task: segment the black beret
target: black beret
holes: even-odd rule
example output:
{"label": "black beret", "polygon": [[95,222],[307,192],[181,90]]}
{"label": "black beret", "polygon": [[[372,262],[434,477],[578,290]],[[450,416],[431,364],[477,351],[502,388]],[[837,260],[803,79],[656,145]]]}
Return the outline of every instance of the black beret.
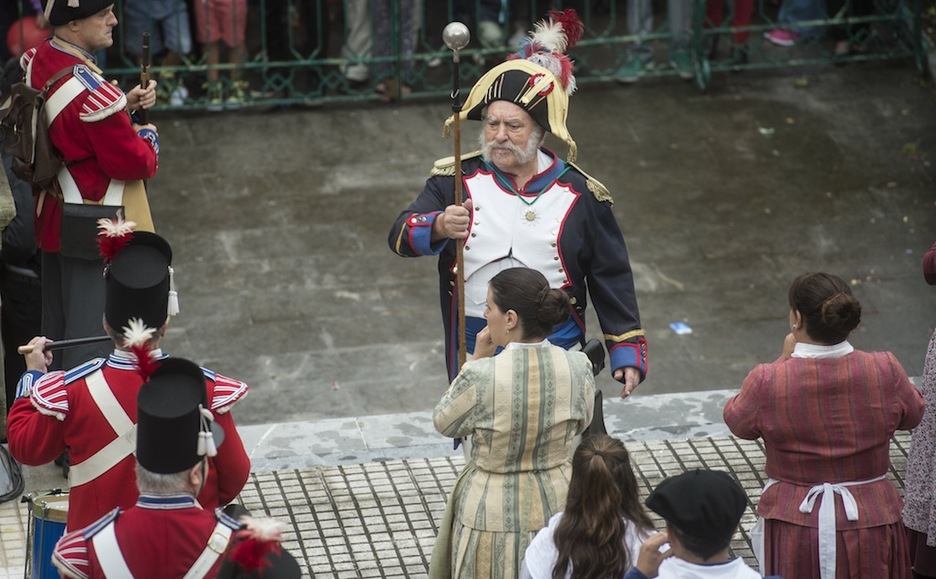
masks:
{"label": "black beret", "polygon": [[737,482],[727,473],[720,471],[696,469],[664,480],[651,492],[646,501],[647,507],[661,516],[670,524],[686,535],[696,538],[718,540],[732,535],[736,530],[747,504],[746,494]]}

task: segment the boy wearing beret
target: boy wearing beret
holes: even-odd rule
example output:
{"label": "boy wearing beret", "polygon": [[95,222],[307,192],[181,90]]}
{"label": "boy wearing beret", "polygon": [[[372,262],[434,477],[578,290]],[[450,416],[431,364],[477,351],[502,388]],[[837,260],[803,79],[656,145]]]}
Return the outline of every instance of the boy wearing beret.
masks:
{"label": "boy wearing beret", "polygon": [[[760,579],[761,575],[743,562],[742,558],[732,558],[729,552],[729,545],[747,505],[747,498],[742,488],[726,472],[697,469],[663,480],[647,499],[645,504],[665,520],[667,531],[649,538],[642,547],[636,566],[625,575],[625,579],[708,579]],[[669,550],[659,551],[667,537],[670,545]]]}

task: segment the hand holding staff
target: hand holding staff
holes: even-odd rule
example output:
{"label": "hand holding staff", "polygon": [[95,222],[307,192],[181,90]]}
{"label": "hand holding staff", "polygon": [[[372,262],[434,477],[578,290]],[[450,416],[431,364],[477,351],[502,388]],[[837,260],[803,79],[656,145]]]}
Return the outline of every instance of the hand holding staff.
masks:
{"label": "hand holding staff", "polygon": [[[460,58],[459,51],[468,45],[470,38],[470,32],[465,24],[458,22],[451,22],[443,29],[443,40],[447,47],[453,51],[453,68],[454,72],[452,94],[454,157],[454,200],[456,206],[462,206],[462,172],[460,130],[460,115],[462,104],[460,94],[460,87],[459,70]],[[466,359],[466,339],[464,293],[464,261],[463,248],[465,240],[456,240],[456,268],[457,290],[456,299],[458,306],[458,364],[459,368],[463,365]]]}
{"label": "hand holding staff", "polygon": [[[94,343],[110,341],[111,337],[105,335],[98,336],[45,342],[44,351],[48,351],[82,345]],[[34,339],[30,344],[22,345],[17,348],[17,352],[22,355],[27,355],[35,350]]]}

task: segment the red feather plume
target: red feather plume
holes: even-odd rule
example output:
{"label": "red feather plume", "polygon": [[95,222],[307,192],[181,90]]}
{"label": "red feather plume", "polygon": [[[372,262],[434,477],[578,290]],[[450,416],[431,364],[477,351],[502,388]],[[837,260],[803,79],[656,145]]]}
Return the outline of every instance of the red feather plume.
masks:
{"label": "red feather plume", "polygon": [[135,366],[137,370],[142,377],[144,381],[148,381],[150,375],[158,368],[159,364],[156,359],[152,356],[151,350],[146,343],[141,345],[132,345],[130,349],[135,358]]}
{"label": "red feather plume", "polygon": [[130,350],[135,360],[134,365],[144,381],[148,381],[150,375],[158,367],[158,363],[151,354],[151,338],[157,333],[155,329],[147,327],[141,318],[133,318],[128,321],[128,325],[122,329],[123,335],[123,345]]}
{"label": "red feather plume", "polygon": [[104,235],[98,235],[97,240],[100,255],[108,262],[112,261],[116,255],[120,253],[125,246],[130,240],[132,236],[112,237]]}
{"label": "red feather plume", "polygon": [[228,557],[230,561],[239,565],[246,571],[250,573],[259,569],[272,566],[272,563],[268,557],[271,555],[280,555],[282,549],[280,543],[276,541],[266,541],[250,538],[240,541],[237,545],[233,547]]}
{"label": "red feather plume", "polygon": [[569,8],[562,11],[558,11],[554,9],[548,10],[548,16],[557,22],[561,24],[567,38],[567,45],[566,50],[570,50],[582,37],[584,33],[584,26],[575,9]]}
{"label": "red feather plume", "polygon": [[97,221],[97,226],[99,230],[96,240],[98,245],[100,254],[106,262],[111,262],[114,258],[126,245],[133,238],[133,228],[136,224],[131,221],[125,221],[119,218],[115,221],[107,218],[102,218]]}

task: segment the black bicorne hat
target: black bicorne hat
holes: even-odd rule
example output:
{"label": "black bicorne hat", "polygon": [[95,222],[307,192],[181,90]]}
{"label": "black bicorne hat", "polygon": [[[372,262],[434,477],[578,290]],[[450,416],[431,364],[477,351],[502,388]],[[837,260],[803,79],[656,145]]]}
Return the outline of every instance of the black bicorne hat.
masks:
{"label": "black bicorne hat", "polygon": [[[570,95],[575,91],[576,85],[572,62],[565,53],[579,40],[583,32],[583,26],[574,9],[560,11],[551,10],[546,18],[537,23],[519,51],[484,74],[473,86],[459,114],[460,119],[481,120],[484,109],[493,102],[499,100],[510,102],[524,109],[540,127],[565,142],[569,148],[568,159],[573,162],[577,155],[577,147],[566,126]],[[455,116],[446,120],[443,133],[447,136]]]}

